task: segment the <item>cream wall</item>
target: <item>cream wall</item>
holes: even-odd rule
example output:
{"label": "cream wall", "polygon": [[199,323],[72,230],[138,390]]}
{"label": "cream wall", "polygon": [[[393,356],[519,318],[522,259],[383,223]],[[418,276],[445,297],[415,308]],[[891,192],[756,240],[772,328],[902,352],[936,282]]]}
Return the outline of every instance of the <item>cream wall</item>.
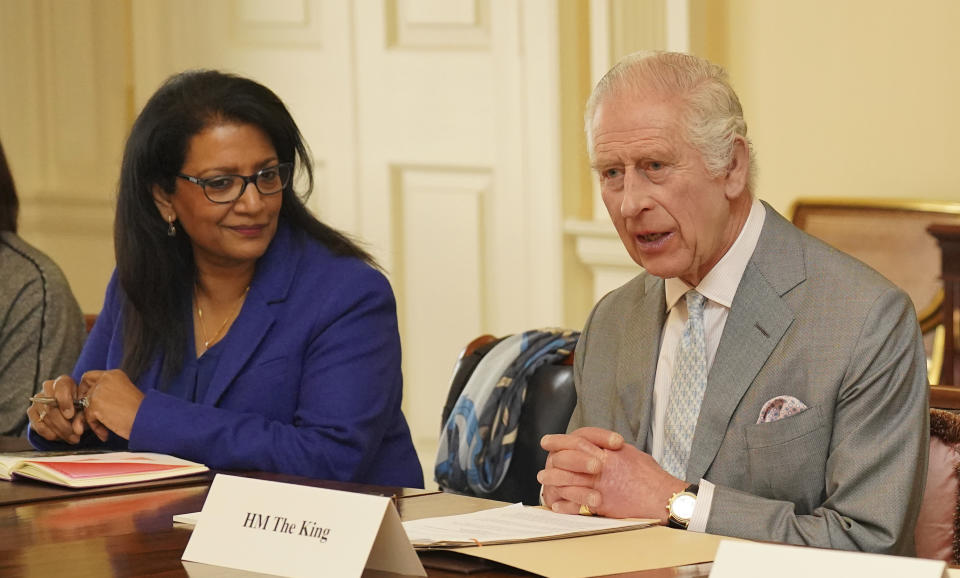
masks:
{"label": "cream wall", "polygon": [[0,0],[0,134],[17,186],[21,205],[19,234],[52,256],[64,271],[84,312],[98,312],[114,261],[112,243],[113,199],[123,142],[132,114],[129,58],[128,5],[124,0],[38,0],[34,1]]}
{"label": "cream wall", "polygon": [[725,64],[742,101],[759,160],[759,195],[784,213],[797,196],[872,197],[960,200],[960,174],[956,169],[960,151],[960,36],[955,31],[960,19],[960,3],[950,0],[913,0],[909,2],[886,0],[694,0],[691,5],[696,20],[708,16],[709,33],[700,20],[694,49]]}

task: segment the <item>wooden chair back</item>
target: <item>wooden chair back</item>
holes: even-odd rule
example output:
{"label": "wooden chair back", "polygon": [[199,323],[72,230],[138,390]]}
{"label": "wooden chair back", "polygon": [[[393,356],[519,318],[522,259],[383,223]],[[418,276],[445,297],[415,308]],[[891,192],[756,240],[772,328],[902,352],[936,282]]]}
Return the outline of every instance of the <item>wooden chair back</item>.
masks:
{"label": "wooden chair back", "polygon": [[931,383],[938,383],[942,359],[942,328],[938,336],[937,329],[941,324],[944,295],[941,277],[941,251],[936,239],[926,230],[932,224],[960,224],[960,202],[938,201],[904,201],[898,200],[801,198],[794,202],[791,219],[797,227],[868,264],[904,290],[913,301],[925,339]]}

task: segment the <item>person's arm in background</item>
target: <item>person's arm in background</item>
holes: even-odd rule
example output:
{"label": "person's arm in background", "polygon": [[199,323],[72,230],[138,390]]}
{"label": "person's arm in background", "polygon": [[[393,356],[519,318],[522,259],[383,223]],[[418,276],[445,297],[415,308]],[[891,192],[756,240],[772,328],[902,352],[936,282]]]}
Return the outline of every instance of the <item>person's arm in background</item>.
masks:
{"label": "person's arm in background", "polygon": [[[96,323],[87,339],[77,360],[71,371],[58,372],[53,377],[65,374],[72,376],[72,380],[62,380],[61,386],[69,385],[75,387],[75,383],[79,381],[85,371],[106,368],[109,348],[114,336],[114,332],[118,330],[117,324],[122,301],[119,297],[118,283],[115,271],[108,285],[103,306]],[[64,441],[49,441],[40,436],[31,428],[28,432],[28,438],[35,448],[42,450],[68,451],[83,447],[103,445],[101,441],[90,430],[85,433],[78,444],[70,444]],[[126,440],[111,438],[108,449],[125,449]]]}
{"label": "person's arm in background", "polygon": [[41,379],[52,379],[64,374],[68,374],[74,369],[86,339],[86,328],[82,311],[61,270],[46,271],[47,289],[47,299],[43,324],[43,342],[40,353],[39,363]]}
{"label": "person's arm in background", "polygon": [[62,273],[50,262],[28,259],[26,255],[13,253],[14,260],[4,261],[6,278],[2,290],[9,300],[2,311],[3,324],[0,328],[0,435],[19,436],[25,435],[28,421],[25,411],[29,404],[28,397],[40,391],[42,382],[67,372],[72,368],[83,345],[85,330],[82,313]]}
{"label": "person's arm in background", "polygon": [[34,394],[44,377],[40,372],[41,339],[44,299],[42,281],[38,275],[13,290],[6,282],[5,292],[12,293],[12,298],[2,311],[3,324],[0,328],[0,434],[8,436],[22,436],[28,422],[24,412],[29,404],[28,397]]}

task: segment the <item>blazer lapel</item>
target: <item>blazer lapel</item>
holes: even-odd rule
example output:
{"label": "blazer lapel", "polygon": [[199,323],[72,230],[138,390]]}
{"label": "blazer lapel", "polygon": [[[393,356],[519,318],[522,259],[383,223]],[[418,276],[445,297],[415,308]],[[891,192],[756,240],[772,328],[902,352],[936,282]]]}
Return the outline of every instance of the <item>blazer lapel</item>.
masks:
{"label": "blazer lapel", "polygon": [[[616,372],[616,381],[621,405],[635,435],[634,445],[641,449],[645,448],[647,434],[650,427],[652,400],[656,368],[662,329],[665,318],[665,292],[663,280],[648,274],[645,279],[645,292],[633,306],[624,322],[622,342],[625,348],[618,357],[618,366]],[[646,358],[640,358],[641,352],[645,352]]]}
{"label": "blazer lapel", "polygon": [[274,323],[275,319],[262,295],[251,287],[242,311],[229,331],[229,353],[222,354],[204,398],[203,403],[207,405],[215,405],[260,346],[267,333]]}
{"label": "blazer lapel", "polygon": [[793,321],[794,314],[781,297],[804,279],[803,253],[796,229],[767,206],[767,215],[757,247],[745,271],[731,307],[710,373],[693,441],[687,471],[687,480],[699,480],[712,463],[724,438],[731,418],[741,399]]}
{"label": "blazer lapel", "polygon": [[302,252],[297,240],[288,226],[282,220],[276,234],[267,251],[258,262],[256,272],[242,310],[229,331],[225,340],[230,347],[221,357],[203,400],[203,404],[216,405],[229,386],[251,360],[276,320],[269,304],[285,301],[291,286]]}

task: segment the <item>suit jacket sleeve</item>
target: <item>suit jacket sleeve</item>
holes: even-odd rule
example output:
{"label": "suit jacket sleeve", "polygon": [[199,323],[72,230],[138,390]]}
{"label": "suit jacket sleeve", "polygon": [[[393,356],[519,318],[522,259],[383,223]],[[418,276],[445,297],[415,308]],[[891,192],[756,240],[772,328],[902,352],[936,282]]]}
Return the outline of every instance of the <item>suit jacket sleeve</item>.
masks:
{"label": "suit jacket sleeve", "polygon": [[586,425],[584,418],[580,401],[584,397],[579,390],[583,381],[583,367],[586,351],[588,348],[588,337],[590,325],[597,308],[593,308],[584,326],[574,352],[574,363],[573,367],[574,377],[574,383],[577,390],[578,400],[572,412],[567,428],[567,433],[571,433],[577,429]]}
{"label": "suit jacket sleeve", "polygon": [[824,547],[904,554],[913,551],[913,528],[918,512],[925,482],[928,439],[928,409],[925,358],[912,304],[902,293],[892,287],[878,297],[864,323],[838,394],[834,415],[820,417],[833,422],[821,504],[807,515],[798,515],[792,502],[760,497],[720,485],[716,486],[706,531],[711,533]]}
{"label": "suit jacket sleeve", "polygon": [[12,290],[8,284],[23,281],[10,296],[11,300],[0,314],[4,324],[0,328],[0,419],[0,435],[23,436],[27,429],[26,409],[29,403],[27,398],[40,390],[43,382],[69,372],[77,358],[85,338],[85,331],[82,314],[65,278],[57,267],[42,254],[31,266],[14,271],[3,271],[8,276],[6,290]]}

